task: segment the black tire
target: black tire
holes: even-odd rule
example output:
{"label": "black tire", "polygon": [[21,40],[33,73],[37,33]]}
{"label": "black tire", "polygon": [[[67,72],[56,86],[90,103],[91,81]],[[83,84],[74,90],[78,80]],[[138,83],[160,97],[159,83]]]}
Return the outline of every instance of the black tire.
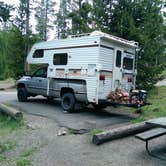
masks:
{"label": "black tire", "polygon": [[17,97],[19,102],[26,102],[28,98],[28,94],[25,88],[18,88],[17,93]]}
{"label": "black tire", "polygon": [[69,112],[69,113],[74,112],[75,108],[76,101],[75,97],[73,93],[68,92],[68,93],[63,94],[61,101],[61,105],[64,111]]}
{"label": "black tire", "polygon": [[53,101],[55,99],[52,97],[46,97],[48,101]]}

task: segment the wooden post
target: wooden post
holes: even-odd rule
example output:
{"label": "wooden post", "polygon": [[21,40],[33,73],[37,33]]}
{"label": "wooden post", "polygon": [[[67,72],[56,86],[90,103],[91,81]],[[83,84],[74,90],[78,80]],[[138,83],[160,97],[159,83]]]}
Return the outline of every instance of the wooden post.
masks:
{"label": "wooden post", "polygon": [[118,128],[113,129],[106,131],[103,132],[98,134],[95,134],[92,139],[92,142],[97,145],[101,144],[105,142],[117,139],[129,136],[129,135],[133,135],[146,130],[153,128],[151,125],[146,124],[146,122],[142,122],[142,123],[127,125],[129,126],[125,126]]}
{"label": "wooden post", "polygon": [[21,119],[23,116],[22,112],[15,109],[11,107],[7,106],[4,104],[0,104],[0,111],[1,111],[9,115],[15,119]]}

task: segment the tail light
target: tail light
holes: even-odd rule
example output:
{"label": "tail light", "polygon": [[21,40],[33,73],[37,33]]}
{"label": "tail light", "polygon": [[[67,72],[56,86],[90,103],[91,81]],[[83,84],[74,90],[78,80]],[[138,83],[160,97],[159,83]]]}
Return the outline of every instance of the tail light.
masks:
{"label": "tail light", "polygon": [[105,75],[100,75],[100,78],[99,79],[103,81],[105,80]]}
{"label": "tail light", "polygon": [[130,77],[128,77],[128,82],[132,82],[132,78]]}

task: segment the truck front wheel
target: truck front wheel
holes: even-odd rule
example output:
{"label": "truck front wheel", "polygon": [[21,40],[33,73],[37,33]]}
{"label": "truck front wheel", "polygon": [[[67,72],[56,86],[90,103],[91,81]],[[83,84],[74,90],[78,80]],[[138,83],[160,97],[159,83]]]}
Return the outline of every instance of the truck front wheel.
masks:
{"label": "truck front wheel", "polygon": [[68,92],[68,93],[63,94],[61,101],[61,105],[64,111],[69,112],[73,112],[75,108],[76,101],[75,97],[73,93]]}
{"label": "truck front wheel", "polygon": [[18,101],[22,102],[26,102],[28,97],[28,94],[25,88],[18,88],[17,93],[17,95]]}

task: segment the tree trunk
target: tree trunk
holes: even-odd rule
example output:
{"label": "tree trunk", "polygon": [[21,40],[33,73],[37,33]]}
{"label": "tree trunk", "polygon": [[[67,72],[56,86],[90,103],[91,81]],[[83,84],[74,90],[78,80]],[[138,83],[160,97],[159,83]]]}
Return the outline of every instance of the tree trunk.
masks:
{"label": "tree trunk", "polygon": [[133,135],[137,133],[142,132],[149,129],[153,128],[153,127],[149,125],[144,122],[141,123],[128,125],[129,126],[125,126],[118,128],[117,128],[110,130],[97,134],[94,135],[92,139],[92,142],[97,145],[102,144],[102,143],[116,139],[117,139],[129,136],[129,135]]}
{"label": "tree trunk", "polygon": [[24,72],[27,73],[26,62],[26,58],[29,51],[29,39],[30,31],[29,26],[30,12],[30,2],[31,1],[27,0],[26,9],[26,36],[25,49],[24,64]]}
{"label": "tree trunk", "polygon": [[7,106],[4,104],[0,104],[0,111],[1,111],[9,115],[15,119],[21,119],[23,116],[22,112],[19,111],[11,107]]}

